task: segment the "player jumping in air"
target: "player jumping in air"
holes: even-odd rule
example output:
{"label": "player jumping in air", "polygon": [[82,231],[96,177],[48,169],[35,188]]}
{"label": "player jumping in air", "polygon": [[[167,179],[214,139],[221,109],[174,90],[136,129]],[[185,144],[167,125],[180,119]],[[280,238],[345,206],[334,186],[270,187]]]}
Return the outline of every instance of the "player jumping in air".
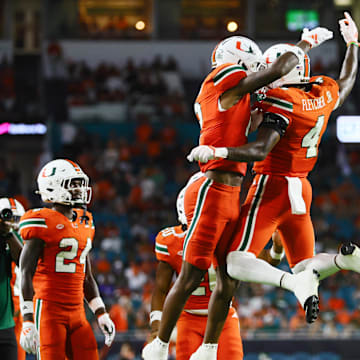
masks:
{"label": "player jumping in air", "polygon": [[[200,146],[192,150],[189,159],[206,163],[210,160],[218,157],[232,161],[258,161],[254,167],[256,176],[241,211],[241,217],[227,259],[227,270],[230,277],[238,280],[256,282],[282,287],[291,291],[294,284],[288,283],[289,277],[283,272],[256,258],[272,233],[277,227],[283,239],[283,243],[289,264],[296,275],[315,270],[321,279],[343,269],[360,272],[360,249],[354,245],[343,247],[338,255],[324,254],[314,255],[314,231],[310,215],[312,191],[307,175],[313,168],[317,159],[319,143],[324,132],[331,112],[343,103],[354,85],[358,66],[358,33],[356,25],[346,12],[345,19],[340,20],[340,30],[347,45],[347,49],[339,77],[336,81],[326,76],[309,77],[310,69],[309,60],[306,55],[302,59],[302,65],[272,84],[260,106],[263,119],[255,142],[236,148],[217,149],[209,146]],[[209,319],[203,345],[192,355],[191,360],[216,360],[216,346],[221,328],[223,315],[218,315],[223,296],[231,299],[230,294],[217,287],[213,294],[218,295],[210,301]],[[272,46],[263,54],[267,63],[271,64],[292,46],[281,44]],[[317,316],[317,304],[308,304],[309,299],[304,302],[308,322],[314,321]],[[226,307],[221,310],[226,312]]]}
{"label": "player jumping in air", "polygon": [[[143,349],[142,355],[145,360],[167,360],[169,338],[189,296],[200,284],[212,263],[216,267],[217,286],[232,294],[234,286],[226,275],[225,266],[227,250],[231,242],[240,214],[240,188],[247,164],[221,159],[199,165],[205,176],[190,184],[186,191],[185,202],[185,210],[188,221],[188,231],[184,242],[183,261],[180,274],[165,301],[158,337]],[[309,31],[299,44],[277,59],[272,66],[259,70],[262,64],[261,52],[257,45],[248,38],[235,36],[225,39],[214,49],[212,56],[213,69],[202,84],[194,106],[195,111],[201,128],[200,143],[219,147],[228,146],[236,147],[247,143],[247,134],[250,123],[250,93],[284,76],[296,66],[311,46],[309,40],[315,46],[332,37],[332,33],[322,27]],[[288,275],[295,278],[293,289],[301,303],[316,295],[313,284],[318,281],[312,272],[299,275]],[[223,325],[226,320],[230,302],[226,300],[222,305],[227,309],[221,321]]]}
{"label": "player jumping in air", "polygon": [[[187,219],[185,213],[184,202],[187,186],[205,174],[199,172],[192,176],[185,187],[179,193],[176,205],[180,225],[163,229],[156,237],[155,249],[156,257],[159,262],[157,267],[154,290],[151,303],[150,323],[152,340],[157,336],[164,303],[166,296],[170,290],[174,273],[179,274],[182,266],[182,250],[187,231]],[[199,287],[191,294],[177,323],[176,360],[188,360],[191,355],[201,344],[204,337],[207,320],[209,299],[216,284],[216,274],[213,266],[211,266],[205,276]],[[243,352],[239,326],[239,320],[235,309],[231,306],[219,340],[218,355],[218,360],[243,360]],[[259,256],[274,265],[279,264],[283,248],[280,237],[276,235],[273,238],[273,246],[271,250],[263,250]]]}

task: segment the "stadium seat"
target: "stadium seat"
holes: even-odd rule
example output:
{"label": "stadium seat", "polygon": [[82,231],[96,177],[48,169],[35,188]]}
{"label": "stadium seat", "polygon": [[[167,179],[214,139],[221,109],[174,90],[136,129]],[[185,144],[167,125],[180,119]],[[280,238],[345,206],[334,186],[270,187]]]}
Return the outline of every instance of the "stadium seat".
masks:
{"label": "stadium seat", "polygon": [[245,354],[244,359],[245,360],[258,360],[258,354],[254,353],[247,353],[249,354]]}
{"label": "stadium seat", "polygon": [[274,352],[275,353],[269,353],[269,358],[270,356],[271,360],[293,360],[291,356],[287,354]]}
{"label": "stadium seat", "polygon": [[340,360],[341,358],[338,354],[329,352],[321,352],[321,353],[314,355],[311,360]]}
{"label": "stadium seat", "polygon": [[297,352],[292,355],[292,360],[308,360],[312,359],[312,355],[308,353],[304,352]]}

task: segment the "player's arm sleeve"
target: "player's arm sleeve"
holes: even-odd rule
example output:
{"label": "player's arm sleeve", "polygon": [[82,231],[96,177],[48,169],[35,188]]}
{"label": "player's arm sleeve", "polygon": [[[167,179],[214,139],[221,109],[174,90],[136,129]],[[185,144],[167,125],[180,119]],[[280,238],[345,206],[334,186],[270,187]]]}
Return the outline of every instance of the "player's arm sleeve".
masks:
{"label": "player's arm sleeve", "polygon": [[239,65],[230,65],[221,69],[213,78],[214,85],[217,90],[218,90],[220,94],[232,88],[238,84],[240,80],[247,76],[246,73],[243,68]]}
{"label": "player's arm sleeve", "polygon": [[48,228],[47,222],[45,217],[43,217],[41,213],[34,213],[30,212],[25,214],[21,219],[19,225],[19,231],[20,235],[24,241],[35,238],[41,239],[45,241],[44,233]]}
{"label": "player's arm sleeve", "polygon": [[163,261],[167,263],[171,262],[170,261],[170,253],[167,242],[164,239],[161,234],[162,233],[159,233],[156,238],[155,243],[155,251],[156,259],[159,261]]}

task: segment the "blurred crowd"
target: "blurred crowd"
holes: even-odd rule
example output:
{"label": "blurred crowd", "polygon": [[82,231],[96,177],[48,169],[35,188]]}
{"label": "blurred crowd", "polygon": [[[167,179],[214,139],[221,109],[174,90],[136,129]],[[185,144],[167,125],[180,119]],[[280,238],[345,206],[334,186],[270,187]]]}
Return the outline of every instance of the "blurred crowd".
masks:
{"label": "blurred crowd", "polygon": [[[114,102],[126,104],[126,123],[134,127],[133,136],[120,136],[110,133],[105,138],[96,133],[88,131],[85,125],[75,125],[69,128],[71,133],[54,156],[70,158],[78,163],[90,177],[93,190],[93,199],[89,209],[93,212],[96,225],[96,233],[91,255],[94,273],[103,297],[119,332],[148,328],[150,304],[156,266],[154,243],[157,233],[165,227],[177,224],[175,205],[176,195],[192,173],[198,171],[197,165],[186,162],[186,156],[193,144],[185,143],[175,125],[175,121],[196,121],[189,111],[191,104],[186,101],[184,85],[173,59],[163,62],[159,57],[148,64],[135,65],[130,59],[123,67],[102,63],[92,70],[85,61],[67,63],[60,73],[66,80],[68,109]],[[312,336],[322,334],[332,337],[347,336],[351,330],[360,331],[360,292],[356,285],[360,275],[347,272],[342,272],[320,283],[321,315],[319,321],[309,327],[305,323],[303,313],[292,294],[272,287],[245,283],[240,286],[234,302],[240,318],[243,338],[253,338],[258,332],[267,333],[280,332],[288,336],[305,331]],[[357,206],[360,198],[360,156],[357,148],[346,148],[337,142],[334,135],[334,125],[330,125],[321,145],[318,164],[310,177],[314,196],[312,213],[317,239],[317,251],[336,252],[341,242],[360,239],[360,218]],[[37,196],[33,194],[35,181],[25,189],[21,185],[22,174],[7,157],[0,157],[0,196],[16,196],[27,208],[41,205]],[[9,84],[0,93],[0,104],[6,109],[13,95],[10,66],[3,63],[0,67],[0,82]],[[38,169],[51,155],[42,154],[39,158]],[[344,111],[351,113],[353,107],[350,103]],[[55,47],[50,53],[60,56]],[[285,260],[283,267],[288,268]]]}
{"label": "blurred crowd", "polygon": [[[138,329],[148,330],[148,317],[156,264],[154,253],[154,241],[157,234],[164,227],[177,224],[175,205],[176,195],[189,176],[197,170],[197,165],[190,164],[184,158],[191,147],[180,143],[175,128],[169,126],[157,131],[150,124],[139,122],[132,142],[125,138],[116,137],[103,141],[95,134],[88,133],[83,128],[75,135],[72,143],[67,145],[57,156],[70,158],[79,163],[90,177],[93,189],[93,200],[89,207],[95,216],[96,234],[91,254],[94,272],[101,292],[119,332]],[[348,272],[342,272],[320,283],[321,317],[315,324],[308,328],[304,320],[303,313],[292,294],[272,287],[242,283],[237,294],[235,304],[239,313],[242,335],[251,339],[258,332],[282,331],[288,334],[307,332],[315,335],[322,334],[329,336],[346,336],[350,330],[360,330],[360,292],[356,286],[359,275]],[[312,212],[317,238],[317,251],[335,252],[342,241],[356,240],[360,238],[359,216],[357,206],[360,196],[360,170],[357,151],[347,154],[348,170],[344,174],[341,168],[333,165],[333,160],[342,151],[340,145],[336,151],[330,138],[322,146],[320,162],[311,176],[311,181],[314,187],[314,198]],[[20,174],[10,167],[3,158],[0,175],[0,195],[18,195]],[[40,206],[39,199],[29,190],[27,206]]]}

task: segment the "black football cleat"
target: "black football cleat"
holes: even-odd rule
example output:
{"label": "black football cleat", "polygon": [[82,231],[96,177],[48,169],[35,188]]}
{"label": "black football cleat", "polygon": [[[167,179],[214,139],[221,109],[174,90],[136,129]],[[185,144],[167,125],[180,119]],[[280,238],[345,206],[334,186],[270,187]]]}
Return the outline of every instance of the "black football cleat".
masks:
{"label": "black football cleat", "polygon": [[314,296],[311,296],[305,301],[304,308],[306,319],[307,323],[312,323],[316,321],[318,317],[319,311],[319,299],[317,296],[313,295]]}

